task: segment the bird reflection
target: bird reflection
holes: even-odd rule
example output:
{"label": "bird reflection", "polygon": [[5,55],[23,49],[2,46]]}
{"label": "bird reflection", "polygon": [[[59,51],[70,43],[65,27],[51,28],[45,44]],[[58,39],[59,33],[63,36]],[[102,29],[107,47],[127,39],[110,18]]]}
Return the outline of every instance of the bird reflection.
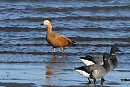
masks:
{"label": "bird reflection", "polygon": [[50,70],[46,70],[46,76],[47,74],[46,79],[50,79],[52,74],[52,71]]}
{"label": "bird reflection", "polygon": [[63,62],[65,62],[66,58],[63,56],[62,56],[59,58],[55,56],[51,58],[47,61],[49,61],[46,65],[46,79],[50,79],[58,76],[61,74],[68,74],[66,73],[61,72],[61,69],[64,69],[62,68],[63,66]]}

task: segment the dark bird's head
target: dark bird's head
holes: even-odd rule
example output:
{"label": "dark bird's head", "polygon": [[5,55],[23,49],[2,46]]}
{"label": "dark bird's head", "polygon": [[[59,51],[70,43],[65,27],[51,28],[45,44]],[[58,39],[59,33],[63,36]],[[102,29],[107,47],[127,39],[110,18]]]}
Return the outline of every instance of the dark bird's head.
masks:
{"label": "dark bird's head", "polygon": [[111,54],[105,53],[103,55],[103,59],[104,61],[109,60],[111,56],[109,55]]}
{"label": "dark bird's head", "polygon": [[121,52],[116,46],[112,46],[111,49],[110,53],[111,55],[115,55],[116,52]]}

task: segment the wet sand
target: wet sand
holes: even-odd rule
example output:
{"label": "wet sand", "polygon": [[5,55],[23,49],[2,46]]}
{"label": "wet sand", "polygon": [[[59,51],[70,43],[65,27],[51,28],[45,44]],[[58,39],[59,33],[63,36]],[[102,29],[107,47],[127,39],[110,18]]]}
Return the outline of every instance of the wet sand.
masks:
{"label": "wet sand", "polygon": [[[105,80],[103,83],[103,87],[129,87],[130,83],[129,78],[130,80],[130,32],[130,11],[129,0],[68,0],[45,0],[43,3],[43,0],[1,0],[0,13],[0,58],[0,86],[9,87],[39,87],[37,86],[46,87],[85,87],[88,82],[88,79],[80,75],[72,69],[79,67],[83,65],[78,59],[83,56],[88,55],[102,57],[103,53],[105,52],[109,53],[111,46],[116,45],[122,52],[115,54],[119,62],[119,65],[105,76]],[[67,37],[76,42],[76,45],[71,47],[66,47],[64,50],[64,54],[62,54],[60,49],[56,47],[55,54],[52,53],[53,49],[46,41],[46,27],[39,25],[46,19],[51,21],[53,29],[53,33],[63,35]],[[97,87],[100,87],[100,79],[97,79]],[[94,86],[93,81],[91,82],[93,83],[88,86],[92,87]]]}
{"label": "wet sand", "polygon": [[[22,86],[29,87],[33,86],[35,87],[39,86],[46,87],[66,87],[64,86],[71,87],[86,87],[88,80],[87,78],[83,77],[73,70],[76,67],[84,65],[79,61],[77,56],[81,55],[79,54],[74,54],[68,55],[66,52],[64,55],[60,53],[57,53],[53,54],[50,52],[50,53],[46,54],[48,55],[47,58],[43,57],[41,58],[45,60],[41,62],[40,61],[36,62],[30,62],[26,61],[20,62],[10,62],[0,63],[1,69],[1,82],[0,86],[19,87],[19,86],[22,87]],[[128,67],[129,63],[125,63],[119,62],[119,66],[114,70],[110,72],[105,76],[105,80],[103,83],[103,87],[116,87],[120,86],[125,87],[129,87],[130,83],[130,81],[122,80],[123,79],[129,79],[130,77],[129,75],[130,71],[129,69],[128,71],[129,65]],[[97,79],[96,86],[98,87],[98,86],[100,87],[100,83],[101,83],[100,79]],[[93,87],[94,86],[93,81],[93,79],[91,84],[89,84],[89,87]],[[117,58],[122,57],[123,54],[117,54]],[[41,56],[45,56],[44,54],[42,55],[38,55]],[[37,55],[32,55],[34,56],[39,56]],[[52,54],[51,57],[49,54]],[[90,55],[92,55],[91,53]],[[39,57],[35,57],[37,58]]]}

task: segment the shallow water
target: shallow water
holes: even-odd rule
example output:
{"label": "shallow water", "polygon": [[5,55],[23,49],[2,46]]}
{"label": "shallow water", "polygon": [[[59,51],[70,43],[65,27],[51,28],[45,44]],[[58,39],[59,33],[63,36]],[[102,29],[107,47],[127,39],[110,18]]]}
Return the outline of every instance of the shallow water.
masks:
{"label": "shallow water", "polygon": [[[1,0],[0,7],[0,52],[0,69],[1,73],[0,74],[1,86],[6,85],[16,85],[15,83],[19,83],[19,85],[36,86],[46,86],[44,85],[53,86],[85,86],[88,81],[88,78],[83,77],[73,70],[75,68],[83,65],[78,59],[82,56],[89,54],[93,56],[102,56],[104,52],[109,52],[112,45],[117,45],[122,52],[117,54],[117,57],[119,61],[118,67],[114,70],[110,72],[104,77],[106,81],[102,84],[106,87],[125,87],[129,87],[130,83],[129,81],[121,81],[121,79],[130,79],[130,45],[130,1],[128,0],[77,0],[32,0]],[[46,27],[39,25],[46,19],[50,19],[53,29],[53,33],[61,34],[67,37],[76,42],[76,46],[68,47],[64,49],[65,54],[62,54],[60,49],[56,47],[56,51],[54,54],[52,53],[53,49],[46,41]],[[97,86],[100,86],[100,81],[98,78],[97,82]],[[90,86],[94,86],[91,83]],[[9,84],[13,83],[15,84]]]}

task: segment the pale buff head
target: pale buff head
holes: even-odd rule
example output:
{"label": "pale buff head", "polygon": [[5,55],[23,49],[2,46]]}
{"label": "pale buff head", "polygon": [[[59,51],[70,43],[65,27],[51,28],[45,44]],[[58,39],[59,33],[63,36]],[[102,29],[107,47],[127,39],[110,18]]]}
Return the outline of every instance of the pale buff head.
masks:
{"label": "pale buff head", "polygon": [[46,26],[50,25],[51,24],[49,20],[44,20],[43,24]]}

